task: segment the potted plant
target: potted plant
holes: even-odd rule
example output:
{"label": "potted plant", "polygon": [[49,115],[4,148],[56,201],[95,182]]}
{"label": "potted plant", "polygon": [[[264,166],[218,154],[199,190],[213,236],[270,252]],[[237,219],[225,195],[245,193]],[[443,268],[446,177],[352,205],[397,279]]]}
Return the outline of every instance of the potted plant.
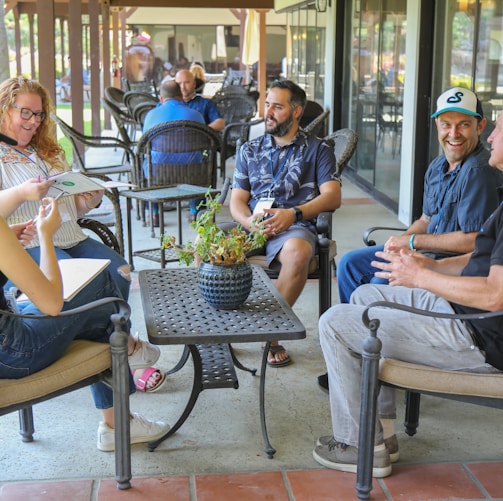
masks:
{"label": "potted plant", "polygon": [[215,221],[216,214],[221,210],[221,204],[208,193],[206,197],[206,208],[191,225],[196,230],[197,236],[194,243],[189,242],[183,247],[177,245],[175,237],[171,235],[161,235],[161,247],[165,249],[173,248],[177,251],[180,262],[190,266],[195,260],[199,262],[198,273],[198,283],[203,297],[214,307],[224,309],[234,309],[243,304],[249,294],[252,284],[252,270],[247,259],[247,253],[264,245],[266,240],[266,236],[259,226],[256,231],[247,232],[239,225],[229,231],[219,228]]}

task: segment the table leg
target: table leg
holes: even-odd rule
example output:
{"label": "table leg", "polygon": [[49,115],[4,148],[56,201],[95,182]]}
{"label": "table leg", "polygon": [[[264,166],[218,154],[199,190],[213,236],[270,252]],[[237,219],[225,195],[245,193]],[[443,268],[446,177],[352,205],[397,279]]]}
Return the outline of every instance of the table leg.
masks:
{"label": "table leg", "polygon": [[131,218],[131,214],[132,204],[130,198],[126,198],[126,219],[127,223],[128,243],[128,255],[130,267],[132,272],[134,269],[133,259],[132,242],[132,237]]}
{"label": "table leg", "polygon": [[[159,203],[159,220],[160,228],[159,227],[161,239],[164,232],[164,203]],[[165,249],[161,247],[160,251],[161,257],[161,268],[165,268],[166,263],[165,254]]]}
{"label": "table leg", "polygon": [[184,245],[183,244],[182,235],[182,213],[181,200],[177,200],[177,209],[178,229],[178,241],[180,246]]}
{"label": "table leg", "polygon": [[194,375],[192,391],[188,402],[182,414],[178,420],[165,435],[154,441],[148,442],[147,447],[150,452],[154,451],[162,442],[177,431],[183,424],[190,414],[196,402],[198,397],[202,390],[201,384],[202,378],[202,361],[198,350],[195,345],[189,345],[188,347],[192,356],[194,368]]}
{"label": "table leg", "polygon": [[177,363],[173,368],[165,372],[166,375],[172,374],[177,372],[178,371],[183,368],[187,361],[190,353],[190,351],[187,345],[184,345],[184,350],[179,361]]}
{"label": "table leg", "polygon": [[235,355],[231,344],[228,344],[229,349],[234,365],[241,370],[249,372],[254,376],[256,375],[257,369],[253,368],[253,369],[247,367],[243,365]]}
{"label": "table leg", "polygon": [[260,414],[262,434],[265,445],[265,451],[269,459],[272,459],[276,451],[270,443],[268,436],[266,424],[265,407],[265,379],[267,364],[268,355],[270,347],[270,340],[265,345],[263,353],[261,370],[260,375],[260,384],[259,386],[260,390],[259,394],[260,410]]}

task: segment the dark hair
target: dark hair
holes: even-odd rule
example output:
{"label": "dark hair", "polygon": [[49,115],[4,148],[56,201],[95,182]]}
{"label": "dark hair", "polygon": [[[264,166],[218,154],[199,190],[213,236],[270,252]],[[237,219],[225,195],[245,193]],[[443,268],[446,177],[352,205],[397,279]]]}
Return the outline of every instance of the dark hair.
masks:
{"label": "dark hair", "polygon": [[275,80],[270,86],[269,90],[274,88],[285,89],[289,91],[290,95],[289,102],[292,107],[301,106],[303,111],[305,107],[307,98],[305,91],[295,83],[289,80]]}
{"label": "dark hair", "polygon": [[477,98],[476,112],[480,115],[480,117],[476,117],[480,123],[484,116],[482,104],[478,97]]}
{"label": "dark hair", "polygon": [[176,81],[172,80],[168,80],[161,85],[160,91],[160,95],[165,99],[182,98],[182,93],[179,85]]}

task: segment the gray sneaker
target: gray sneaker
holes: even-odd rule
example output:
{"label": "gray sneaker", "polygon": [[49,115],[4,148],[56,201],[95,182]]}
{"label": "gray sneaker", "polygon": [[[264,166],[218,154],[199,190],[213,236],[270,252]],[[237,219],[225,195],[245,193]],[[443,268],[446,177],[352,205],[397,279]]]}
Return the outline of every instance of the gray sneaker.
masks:
{"label": "gray sneaker", "polygon": [[[345,472],[356,473],[357,469],[358,450],[356,447],[338,442],[332,437],[327,445],[319,445],[314,449],[313,454],[314,459],[320,464],[328,468]],[[374,453],[374,458],[372,476],[376,478],[388,477],[391,473],[390,457],[387,449]]]}
{"label": "gray sneaker", "polygon": [[[394,435],[385,439],[384,438],[384,443],[389,454],[390,458],[390,463],[396,463],[399,459],[399,445],[398,440],[396,435]],[[320,446],[328,447],[329,443],[333,440],[333,436],[329,436],[325,436],[319,437],[317,441],[317,445]]]}

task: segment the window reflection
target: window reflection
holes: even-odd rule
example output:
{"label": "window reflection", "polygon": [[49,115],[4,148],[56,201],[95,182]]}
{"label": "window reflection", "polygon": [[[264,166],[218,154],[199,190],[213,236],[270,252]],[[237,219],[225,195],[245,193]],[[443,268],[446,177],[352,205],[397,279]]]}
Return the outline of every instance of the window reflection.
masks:
{"label": "window reflection", "polygon": [[503,2],[492,0],[449,0],[445,6],[439,7],[437,17],[440,21],[438,28],[438,45],[445,60],[444,65],[437,60],[435,66],[437,74],[434,81],[441,83],[435,87],[436,96],[449,86],[460,86],[469,88],[475,91],[482,102],[485,115],[489,122],[482,136],[484,141],[493,129],[497,112],[503,105]]}
{"label": "window reflection", "polygon": [[306,92],[308,100],[312,100],[322,104],[324,99],[325,61],[326,13],[320,13],[316,11],[314,4],[291,11],[288,15],[286,69],[281,75],[298,83]]}
{"label": "window reflection", "polygon": [[[352,29],[348,43],[352,48],[351,72],[346,75],[348,81],[346,85],[351,97],[348,119],[349,127],[357,130],[359,138],[357,153],[350,164],[361,180],[393,201],[398,202],[400,174],[400,160],[403,113],[402,109],[405,72],[406,0],[389,1],[375,0],[363,3],[355,2],[352,17]],[[360,4],[363,10],[359,10]]]}

